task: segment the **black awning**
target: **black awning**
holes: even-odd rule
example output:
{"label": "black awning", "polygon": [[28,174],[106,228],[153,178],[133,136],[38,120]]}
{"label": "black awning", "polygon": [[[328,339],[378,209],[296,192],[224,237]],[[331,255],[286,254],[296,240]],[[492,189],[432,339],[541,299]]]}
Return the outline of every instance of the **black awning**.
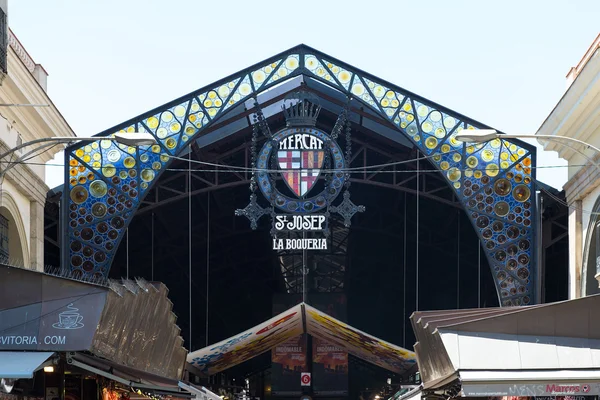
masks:
{"label": "black awning", "polygon": [[153,394],[166,395],[181,398],[194,398],[193,394],[180,388],[179,381],[148,373],[144,371],[124,366],[98,357],[90,356],[80,353],[68,354],[67,362],[68,364],[106,378],[111,380],[124,387],[132,389],[134,392],[142,394]]}

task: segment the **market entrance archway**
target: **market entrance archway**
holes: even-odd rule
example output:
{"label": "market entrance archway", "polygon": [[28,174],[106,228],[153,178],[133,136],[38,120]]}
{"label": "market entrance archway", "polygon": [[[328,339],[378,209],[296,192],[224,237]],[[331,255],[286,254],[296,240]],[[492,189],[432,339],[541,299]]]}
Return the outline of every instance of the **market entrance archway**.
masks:
{"label": "market entrance archway", "polygon": [[456,141],[454,135],[464,129],[488,128],[482,124],[351,66],[307,46],[300,45],[155,109],[99,134],[99,138],[116,132],[148,131],[156,137],[158,145],[130,148],[100,139],[95,142],[70,146],[65,153],[67,168],[63,213],[64,239],[61,260],[64,268],[80,275],[103,277],[108,275],[116,250],[136,212],[159,177],[175,158],[185,153],[191,143],[210,143],[227,136],[227,131],[219,130],[226,116],[250,112],[245,102],[286,81],[301,76],[306,80],[329,87],[362,104],[362,112],[376,116],[393,131],[387,139],[408,140],[439,170],[470,219],[480,239],[494,278],[501,304],[506,306],[529,304],[535,301],[535,246],[537,214],[532,196],[535,179],[535,149],[521,142],[513,140],[496,140],[480,146],[469,146]]}

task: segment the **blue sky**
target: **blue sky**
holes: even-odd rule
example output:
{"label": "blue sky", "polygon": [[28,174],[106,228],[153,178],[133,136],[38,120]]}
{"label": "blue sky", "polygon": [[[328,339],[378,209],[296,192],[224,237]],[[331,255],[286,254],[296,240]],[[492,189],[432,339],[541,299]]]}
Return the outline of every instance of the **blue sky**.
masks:
{"label": "blue sky", "polygon": [[[403,1],[264,1],[102,0],[11,0],[9,4],[9,24],[32,57],[49,72],[49,95],[79,136],[94,134],[300,43],[305,43],[348,63],[507,133],[534,133],[565,91],[567,73],[580,59],[600,30],[600,1],[572,1],[537,0],[469,1],[455,0]],[[566,178],[566,168],[539,170],[537,178],[560,189]],[[565,165],[554,153],[537,156],[540,166]],[[48,182],[52,187],[61,182],[59,167],[49,168]]]}

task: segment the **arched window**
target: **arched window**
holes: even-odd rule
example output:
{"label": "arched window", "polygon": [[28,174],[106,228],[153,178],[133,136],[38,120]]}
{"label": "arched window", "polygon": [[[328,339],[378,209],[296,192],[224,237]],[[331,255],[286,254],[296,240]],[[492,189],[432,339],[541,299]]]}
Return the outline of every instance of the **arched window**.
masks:
{"label": "arched window", "polygon": [[25,227],[19,207],[13,198],[8,192],[0,191],[0,197],[1,201],[0,210],[0,248],[1,246],[0,255],[8,256],[7,258],[1,257],[0,262],[7,263],[11,265],[29,268],[29,252]]}
{"label": "arched window", "polygon": [[9,259],[9,221],[7,218],[0,214],[0,263],[7,263]]}
{"label": "arched window", "polygon": [[583,254],[582,288],[583,296],[596,294],[600,294],[600,283],[595,276],[600,277],[600,220],[599,216],[600,210],[600,196],[596,201],[592,210],[593,212],[589,221]]}

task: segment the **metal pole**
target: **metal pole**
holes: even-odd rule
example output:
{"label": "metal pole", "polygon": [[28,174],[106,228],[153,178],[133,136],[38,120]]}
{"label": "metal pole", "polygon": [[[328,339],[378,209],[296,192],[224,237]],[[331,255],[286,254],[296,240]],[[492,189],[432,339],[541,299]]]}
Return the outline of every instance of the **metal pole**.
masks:
{"label": "metal pole", "polygon": [[[306,257],[307,259],[306,249],[303,249],[302,254],[302,278],[303,286],[302,290],[303,290],[302,294],[303,294],[302,298],[303,303],[306,303],[307,290],[306,285],[306,274],[307,276],[306,266],[307,262]],[[303,232],[303,239],[307,238],[306,237],[306,232]]]}
{"label": "metal pole", "polygon": [[129,279],[129,237],[128,233],[129,231],[127,227],[126,232],[126,279]]}
{"label": "metal pole", "polygon": [[537,250],[536,259],[535,282],[535,296],[536,304],[542,304],[544,300],[543,291],[543,287],[545,271],[544,259],[543,255],[545,251],[544,247],[542,231],[543,229],[543,209],[544,205],[543,203],[544,199],[540,191],[536,191],[537,211],[537,219],[538,233],[536,236]]}
{"label": "metal pole", "polygon": [[478,308],[482,307],[481,306],[481,243],[479,239],[477,240],[478,246],[478,283],[477,287],[478,291]]}
{"label": "metal pole", "polygon": [[419,194],[420,188],[420,168],[419,159],[421,153],[417,152],[417,170],[416,175],[417,179],[416,186],[416,300],[415,311],[419,311],[419,214],[420,198]]}
{"label": "metal pole", "polygon": [[403,229],[403,266],[403,347],[407,348],[406,347],[406,262],[407,258],[406,254],[407,248],[407,222],[406,218],[407,214],[407,195],[405,191],[404,196],[404,218]]}
{"label": "metal pole", "polygon": [[460,309],[460,210],[457,210],[457,309]]}
{"label": "metal pole", "polygon": [[152,213],[151,222],[151,281],[154,281],[154,220],[155,216],[153,211]]}
{"label": "metal pole", "polygon": [[209,342],[209,282],[210,274],[209,276],[210,268],[210,261],[209,263],[210,255],[210,192],[207,192],[207,241],[206,278],[206,323],[205,346],[208,346]]}
{"label": "metal pole", "polygon": [[192,191],[191,184],[191,148],[188,154],[188,179],[187,183],[188,195],[188,280],[189,302],[189,346],[190,352],[192,349],[192,199],[191,195]]}

